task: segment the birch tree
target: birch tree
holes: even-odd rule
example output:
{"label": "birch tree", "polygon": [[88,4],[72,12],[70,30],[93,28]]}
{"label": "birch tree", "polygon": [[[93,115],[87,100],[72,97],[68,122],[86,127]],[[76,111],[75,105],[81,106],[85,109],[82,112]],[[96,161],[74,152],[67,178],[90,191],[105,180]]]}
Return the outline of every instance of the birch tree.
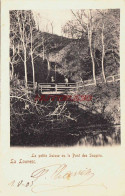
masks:
{"label": "birch tree", "polygon": [[[119,44],[120,20],[119,10],[112,10],[108,9],[110,10],[96,10],[96,14],[95,27],[96,25],[95,32],[96,36],[94,40],[96,48],[100,48],[98,49],[100,50],[102,55],[101,62],[102,74],[104,82],[106,83],[105,69],[106,65],[107,57],[106,59],[106,55],[109,51],[112,55],[113,53],[113,58],[117,58],[114,56],[119,56]],[[112,59],[111,66],[113,66],[113,61]],[[118,60],[118,58],[116,59]],[[118,63],[120,62],[116,62]]]}
{"label": "birch tree", "polygon": [[[98,68],[101,64],[101,69],[103,80],[106,84],[106,68],[108,63],[107,54],[110,53],[110,57],[112,56],[109,67],[112,69],[114,68],[114,63],[112,62],[115,62],[116,66],[119,66],[119,59],[120,61],[119,54],[119,42],[120,22],[120,13],[119,9],[109,9],[105,10],[85,10],[71,11],[75,19],[69,20],[63,28],[63,32],[69,37],[74,38],[80,38],[82,42],[82,38],[87,36],[89,45],[90,55],[92,63],[93,78],[95,85],[96,83],[96,76],[95,61],[98,65]],[[97,49],[100,51],[101,57],[99,60],[98,62],[95,54]]]}
{"label": "birch tree", "polygon": [[92,15],[92,10],[78,10],[77,12],[71,11],[74,17],[74,19],[68,22],[63,28],[64,33],[66,34],[66,33],[73,38],[78,38],[82,39],[83,36],[87,35],[88,39],[89,47],[90,51],[90,55],[92,63],[93,80],[96,86],[96,80],[95,67],[95,63],[93,51],[93,38],[94,26],[93,19],[94,15]]}
{"label": "birch tree", "polygon": [[10,73],[11,79],[13,79],[14,73],[15,68],[20,61],[18,54],[19,54],[19,42],[20,38],[18,30],[17,17],[16,18],[17,12],[15,11],[11,11],[10,14],[10,66],[11,70]]}
{"label": "birch tree", "polygon": [[[10,62],[12,69],[12,75],[14,71],[14,63],[16,64],[17,62],[23,62],[24,68],[25,82],[25,86],[27,89],[27,81],[28,83],[27,74],[27,60],[29,60],[31,59],[32,70],[33,76],[33,83],[35,86],[35,61],[36,59],[39,55],[39,50],[38,50],[42,45],[42,39],[40,38],[40,34],[39,30],[36,29],[36,25],[34,20],[32,12],[29,10],[23,11],[18,10],[14,11],[11,11],[10,14],[10,48],[11,52],[10,57]],[[15,60],[16,58],[16,62]]]}
{"label": "birch tree", "polygon": [[92,19],[93,21],[92,17],[91,10],[88,10],[88,20],[87,25],[88,33],[88,37],[90,52],[92,62],[93,74],[93,79],[96,86],[96,82],[95,69],[95,62],[93,53],[92,40],[93,27],[93,23]]}
{"label": "birch tree", "polygon": [[29,44],[30,50],[31,62],[32,66],[33,80],[33,84],[35,88],[35,81],[36,83],[35,78],[35,61],[36,59],[39,55],[38,48],[42,46],[42,42],[40,38],[40,34],[39,30],[36,29],[35,21],[34,21],[32,13],[29,13],[29,34],[30,46]]}
{"label": "birch tree", "polygon": [[15,45],[14,40],[11,40],[10,45],[10,64],[11,68],[10,75],[12,80],[14,75],[15,69],[15,68],[18,64],[20,61],[18,57],[18,50],[16,46]]}
{"label": "birch tree", "polygon": [[104,68],[104,61],[105,51],[104,38],[104,23],[102,23],[102,31],[101,35],[102,41],[102,73],[105,84],[106,82],[106,80]]}
{"label": "birch tree", "polygon": [[94,42],[95,47],[99,47],[99,51],[100,50],[102,55],[101,60],[101,66],[103,79],[106,84],[106,79],[104,66],[105,50],[105,39],[104,35],[105,25],[105,20],[104,22],[105,16],[105,9],[104,11],[98,10],[97,10],[95,22],[95,34],[96,34]]}
{"label": "birch tree", "polygon": [[27,81],[28,83],[27,74],[27,45],[28,47],[27,38],[27,32],[26,28],[27,22],[27,16],[25,12],[26,11],[17,11],[17,17],[19,28],[20,41],[19,39],[22,48],[20,49],[22,49],[21,53],[23,53],[23,55],[19,54],[20,57],[24,64],[25,80],[25,86],[27,89]]}
{"label": "birch tree", "polygon": [[44,27],[43,23],[43,19],[41,15],[39,14],[41,13],[34,12],[34,16],[36,25],[36,27],[40,33],[39,40],[40,43],[41,41],[41,48],[43,49],[40,49],[41,54],[40,52],[39,55],[43,60],[43,61],[46,60],[47,62],[48,73],[47,76],[47,82],[49,77],[50,71],[50,67],[51,69],[49,58],[49,51],[51,47],[51,43],[50,45],[51,39],[51,34],[48,35],[50,36],[46,36],[49,32],[53,34],[54,25],[53,22],[54,21],[46,20],[46,24]]}

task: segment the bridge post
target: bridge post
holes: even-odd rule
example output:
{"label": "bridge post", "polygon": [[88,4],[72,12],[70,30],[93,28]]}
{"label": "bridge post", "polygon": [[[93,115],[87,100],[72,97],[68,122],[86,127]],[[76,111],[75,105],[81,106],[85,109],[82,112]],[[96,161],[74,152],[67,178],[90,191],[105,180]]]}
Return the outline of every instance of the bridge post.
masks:
{"label": "bridge post", "polygon": [[76,81],[76,91],[78,91],[79,85],[78,81],[77,83]]}
{"label": "bridge post", "polygon": [[41,94],[42,92],[42,84],[41,86]]}
{"label": "bridge post", "polygon": [[57,94],[57,84],[55,84],[55,90]]}

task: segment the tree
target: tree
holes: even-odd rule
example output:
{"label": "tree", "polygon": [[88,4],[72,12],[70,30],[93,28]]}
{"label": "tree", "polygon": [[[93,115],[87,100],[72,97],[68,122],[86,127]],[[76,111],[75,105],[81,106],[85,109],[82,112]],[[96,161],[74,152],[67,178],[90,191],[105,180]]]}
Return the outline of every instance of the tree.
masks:
{"label": "tree", "polygon": [[72,20],[67,23],[63,28],[64,33],[66,33],[72,37],[76,38],[80,38],[82,40],[83,37],[87,35],[88,37],[89,46],[91,59],[92,63],[93,77],[93,79],[96,86],[95,66],[95,63],[93,51],[93,34],[94,26],[93,19],[94,15],[92,14],[92,10],[78,10],[77,12],[71,11],[75,19]]}
{"label": "tree", "polygon": [[26,24],[27,20],[27,16],[25,12],[26,11],[17,11],[17,16],[19,28],[20,40],[22,48],[23,56],[22,58],[20,54],[20,56],[23,61],[24,65],[25,75],[25,86],[27,89],[27,81],[28,83],[27,76],[27,43],[28,45],[27,40],[27,33],[26,28],[27,22]]}
{"label": "tree", "polygon": [[[110,53],[110,57],[112,55],[116,62],[116,58],[118,64],[119,54],[119,36],[120,28],[119,30],[120,23],[119,25],[120,19],[119,10],[112,10],[108,9],[110,10],[96,10],[96,14],[95,27],[96,25],[95,32],[95,37],[94,41],[95,47],[99,49],[101,52],[102,56],[101,60],[102,74],[104,82],[106,83],[105,68],[107,63],[107,59],[106,54],[109,53]],[[113,59],[111,63],[113,68]],[[104,65],[105,62],[105,67]]]}
{"label": "tree", "polygon": [[15,49],[14,41],[11,40],[10,45],[10,67],[11,65],[10,75],[11,79],[13,79],[15,66],[20,62],[19,58],[18,57],[18,52],[16,48]]}
{"label": "tree", "polygon": [[[13,48],[15,48],[15,51],[18,47],[18,56],[19,60],[23,62],[24,66],[25,80],[25,86],[27,89],[27,59],[28,57],[27,52],[29,42],[28,37],[28,19],[29,15],[27,14],[31,11],[23,11],[17,10],[15,11],[10,11],[10,44],[11,42],[10,46],[13,42]],[[13,55],[14,58],[14,52],[13,52],[11,56],[11,60]],[[14,51],[14,49],[12,50]]]}
{"label": "tree", "polygon": [[[47,81],[50,73],[50,68],[49,53],[51,49],[51,43],[52,39],[54,26],[53,21],[48,20],[46,21],[46,25],[44,29],[44,26],[42,24],[42,18],[40,14],[36,12],[34,12],[34,16],[36,25],[36,28],[39,30],[37,31],[41,34],[37,37],[39,37],[39,42],[41,42],[41,46],[42,46],[40,49],[38,56],[39,56],[44,60],[42,61],[46,60],[47,62],[48,72],[47,79]],[[49,28],[50,30],[50,31],[52,34],[49,34]]]}
{"label": "tree", "polygon": [[39,48],[42,44],[40,37],[40,33],[39,32],[36,28],[35,22],[33,16],[33,14],[31,13],[29,13],[29,27],[30,31],[29,29],[30,44],[30,52],[31,60],[33,75],[33,84],[35,88],[35,69],[34,64],[35,60],[39,55],[38,48],[39,50]]}
{"label": "tree", "polygon": [[88,38],[90,50],[91,60],[92,58],[92,63],[93,67],[92,65],[93,69],[93,79],[96,86],[95,68],[95,62],[93,52],[92,44],[92,40],[93,26],[93,20],[91,12],[91,10],[88,10],[88,20],[87,24],[88,34]]}
{"label": "tree", "polygon": [[102,74],[104,82],[106,83],[106,80],[104,68],[104,64],[105,50],[104,35],[105,24],[104,19],[106,14],[105,10],[103,11],[97,10],[96,17],[95,21],[94,21],[96,25],[94,26],[96,26],[95,29],[95,36],[94,43],[94,47],[98,47],[97,44],[98,46],[99,44],[99,48],[102,54],[101,60]]}
{"label": "tree", "polygon": [[10,73],[11,79],[13,79],[15,67],[20,61],[18,54],[19,54],[19,38],[20,40],[18,29],[17,18],[16,16],[17,12],[15,11],[10,11],[10,67],[11,69]]}
{"label": "tree", "polygon": [[[69,20],[63,28],[63,32],[68,35],[68,37],[76,38],[79,39],[84,42],[84,37],[85,39],[87,35],[89,45],[90,57],[91,57],[92,65],[93,78],[95,85],[96,83],[96,72],[95,65],[98,64],[98,69],[101,65],[101,70],[104,82],[106,82],[106,77],[105,75],[106,69],[108,73],[112,72],[107,70],[110,69],[115,70],[115,68],[114,64],[116,64],[116,67],[119,66],[119,36],[120,28],[119,30],[120,24],[120,14],[119,9],[108,9],[106,10],[85,10],[71,11],[74,17],[70,22]],[[96,54],[97,50],[98,50],[101,55],[100,54],[99,59]]]}
{"label": "tree", "polygon": [[[40,32],[36,29],[36,25],[34,20],[33,13],[29,10],[23,11],[17,10],[19,11],[10,11],[10,55],[10,62],[12,69],[12,74],[14,71],[14,63],[17,64],[17,62],[23,62],[24,66],[25,80],[25,86],[27,89],[27,81],[28,83],[27,74],[27,60],[29,60],[31,59],[32,70],[33,74],[33,83],[35,86],[35,69],[34,64],[35,60],[39,55],[39,47],[42,46],[42,40],[40,37]],[[16,57],[16,62],[15,60]]]}

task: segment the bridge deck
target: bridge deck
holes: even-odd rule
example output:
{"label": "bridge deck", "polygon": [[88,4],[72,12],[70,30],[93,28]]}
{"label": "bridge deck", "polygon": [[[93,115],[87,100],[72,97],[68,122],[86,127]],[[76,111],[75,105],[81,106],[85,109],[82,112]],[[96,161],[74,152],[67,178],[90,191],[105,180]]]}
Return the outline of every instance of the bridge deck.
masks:
{"label": "bridge deck", "polygon": [[[42,93],[43,94],[62,94],[67,92],[67,90],[69,95],[71,92],[71,94],[76,92],[79,88],[83,88],[87,86],[91,86],[93,85],[94,87],[95,83],[92,81],[94,80],[86,80],[88,81],[73,83],[66,83],[68,84],[64,83],[38,83],[38,91]],[[106,78],[106,82],[108,83],[112,82],[116,82],[120,80],[120,75],[115,75],[107,77]],[[34,88],[33,87],[33,83],[32,82],[28,83],[29,90],[30,89]],[[101,78],[97,78],[96,80],[98,84],[103,82]]]}

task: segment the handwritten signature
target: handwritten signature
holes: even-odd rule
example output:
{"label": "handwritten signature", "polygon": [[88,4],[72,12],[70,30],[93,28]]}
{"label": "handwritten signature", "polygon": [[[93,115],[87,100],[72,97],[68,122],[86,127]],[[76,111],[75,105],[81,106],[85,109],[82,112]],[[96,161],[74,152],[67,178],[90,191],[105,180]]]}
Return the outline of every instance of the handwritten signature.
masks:
{"label": "handwritten signature", "polygon": [[[54,164],[44,167],[40,168],[32,172],[30,176],[29,175],[30,179],[28,182],[24,182],[24,180],[19,180],[21,181],[16,182],[16,180],[11,181],[9,184],[12,188],[12,186],[20,187],[22,186],[27,188],[28,186],[33,193],[38,193],[48,191],[58,190],[61,189],[77,187],[82,186],[99,186],[104,188],[107,189],[106,185],[102,184],[104,183],[100,184],[90,183],[92,179],[95,175],[90,168],[86,168],[82,170],[69,170],[69,167],[65,164]],[[73,179],[76,178],[75,180]]]}

